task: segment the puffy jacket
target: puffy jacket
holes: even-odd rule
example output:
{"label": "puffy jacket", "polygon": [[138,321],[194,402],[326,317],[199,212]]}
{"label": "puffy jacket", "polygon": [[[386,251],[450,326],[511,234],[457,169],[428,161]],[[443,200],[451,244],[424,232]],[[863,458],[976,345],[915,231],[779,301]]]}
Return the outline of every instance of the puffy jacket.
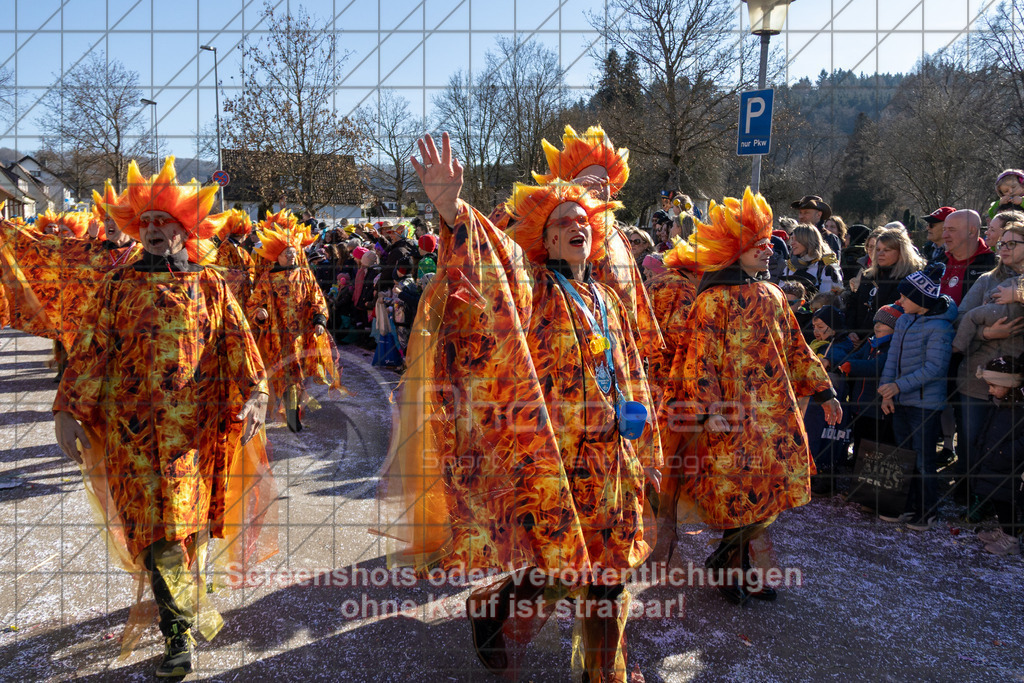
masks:
{"label": "puffy jacket", "polygon": [[883,419],[880,407],[881,397],[877,394],[878,380],[884,369],[888,357],[892,336],[890,335],[880,343],[873,337],[847,357],[841,366],[847,376],[850,386],[850,390],[848,403],[852,416],[867,416],[874,419]]}
{"label": "puffy jacket", "polygon": [[957,314],[957,306],[950,297],[943,295],[935,306],[925,314],[905,314],[897,320],[893,339],[879,385],[895,382],[900,390],[894,400],[899,405],[924,408],[939,409],[945,405],[947,394],[947,377],[954,335],[953,324]]}

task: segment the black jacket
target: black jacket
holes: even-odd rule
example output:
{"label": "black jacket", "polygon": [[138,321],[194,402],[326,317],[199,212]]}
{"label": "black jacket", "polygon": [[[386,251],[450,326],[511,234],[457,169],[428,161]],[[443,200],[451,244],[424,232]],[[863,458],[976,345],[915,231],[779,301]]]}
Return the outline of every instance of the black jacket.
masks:
{"label": "black jacket", "polygon": [[873,333],[873,317],[882,306],[892,304],[899,300],[898,286],[901,280],[890,278],[891,268],[884,268],[878,267],[876,271],[876,277],[870,279],[862,275],[857,291],[853,292],[846,311],[846,319],[849,330],[862,338],[870,337]]}

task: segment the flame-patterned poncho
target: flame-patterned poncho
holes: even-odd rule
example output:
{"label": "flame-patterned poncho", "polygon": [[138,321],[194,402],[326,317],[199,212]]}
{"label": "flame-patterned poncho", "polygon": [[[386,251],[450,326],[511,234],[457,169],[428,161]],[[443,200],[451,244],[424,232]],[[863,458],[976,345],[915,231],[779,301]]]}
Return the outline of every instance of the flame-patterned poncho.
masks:
{"label": "flame-patterned poncho", "polygon": [[[258,344],[272,384],[270,414],[283,413],[285,390],[292,385],[303,386],[307,379],[326,385],[332,390],[343,391],[338,366],[338,354],[330,334],[314,335],[315,325],[326,325],[328,318],[327,304],[311,270],[301,262],[292,267],[282,267],[276,264],[278,256],[290,246],[300,252],[303,246],[312,242],[308,226],[300,223],[287,209],[276,214],[268,214],[267,220],[258,224],[257,229],[262,246],[255,251],[272,267],[261,271],[246,305],[247,316],[258,328]],[[258,309],[266,309],[268,316],[265,321],[257,321],[255,315]]]}
{"label": "flame-patterned poncho", "polygon": [[255,281],[255,269],[252,257],[245,249],[234,241],[247,235],[252,229],[251,220],[242,210],[232,209],[227,212],[220,238],[215,264],[221,273],[239,304],[245,309]]}
{"label": "flame-patterned poncho", "polygon": [[718,528],[732,528],[771,520],[782,511],[805,504],[810,498],[810,475],[815,473],[797,397],[812,396],[821,401],[834,396],[828,375],[807,344],[781,290],[774,284],[746,276],[736,263],[739,254],[770,235],[772,211],[760,196],[753,196],[748,189],[742,201],[727,197],[723,205],[710,205],[711,224],[698,224],[694,239],[705,274],[687,319],[687,345],[678,348],[672,371],[686,414],[702,416],[722,413],[734,428],[726,433],[702,432],[696,443],[696,456],[685,464],[681,485],[682,499],[695,504],[705,523]]}
{"label": "flame-patterned poncho", "polygon": [[[529,565],[551,573],[602,568],[620,570],[640,564],[650,551],[642,521],[645,466],[657,466],[662,459],[656,432],[650,423],[639,441],[626,441],[616,432],[612,398],[602,393],[595,379],[595,355],[587,343],[586,322],[543,261],[524,262],[524,249],[462,201],[454,225],[441,224],[438,274],[423,294],[407,357],[408,368],[398,392],[399,421],[392,440],[393,461],[384,493],[397,512],[381,532],[399,542],[399,561],[425,567],[504,570]],[[595,283],[608,307],[608,325],[613,344],[615,369],[624,394],[652,409],[634,333],[612,289]],[[570,282],[593,313],[597,311],[589,286]]]}
{"label": "flame-patterned poncho", "polygon": [[111,242],[43,234],[29,227],[22,227],[0,220],[0,264],[6,290],[10,293],[12,326],[28,333],[61,341],[66,349],[72,349],[82,330],[82,325],[95,301],[100,282],[107,272],[136,260],[141,253],[141,246],[134,242],[119,248]]}
{"label": "flame-patterned poncho", "polygon": [[245,317],[217,273],[197,266],[189,272],[172,272],[165,268],[150,272],[140,263],[108,274],[103,282],[98,302],[83,326],[85,333],[62,379],[53,410],[69,412],[102,440],[92,445],[105,452],[108,485],[131,558],[159,539],[183,540],[211,525],[211,536],[222,539],[228,480],[244,425],[232,420],[242,407],[241,402],[259,388],[266,392],[265,371]]}

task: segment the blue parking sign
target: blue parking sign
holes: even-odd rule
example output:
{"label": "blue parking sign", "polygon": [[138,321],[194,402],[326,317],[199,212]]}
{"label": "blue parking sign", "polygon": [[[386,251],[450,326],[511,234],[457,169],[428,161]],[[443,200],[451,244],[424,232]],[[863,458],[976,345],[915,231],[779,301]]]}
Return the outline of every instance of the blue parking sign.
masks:
{"label": "blue parking sign", "polygon": [[744,92],[740,94],[740,107],[737,154],[741,156],[767,154],[770,149],[774,89],[767,89]]}

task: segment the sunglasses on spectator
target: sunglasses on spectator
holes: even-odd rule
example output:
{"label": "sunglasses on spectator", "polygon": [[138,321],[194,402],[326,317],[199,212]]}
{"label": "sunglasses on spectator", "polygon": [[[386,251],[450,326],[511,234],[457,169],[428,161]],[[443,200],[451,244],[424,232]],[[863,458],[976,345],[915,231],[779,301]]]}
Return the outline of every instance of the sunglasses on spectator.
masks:
{"label": "sunglasses on spectator", "polygon": [[1016,240],[1012,240],[1008,241],[998,241],[995,246],[997,250],[1005,248],[1012,250],[1017,245],[1024,243],[1024,241]]}
{"label": "sunglasses on spectator", "polygon": [[630,243],[635,246],[641,246],[647,243],[644,240],[640,239],[632,239],[631,238]]}

